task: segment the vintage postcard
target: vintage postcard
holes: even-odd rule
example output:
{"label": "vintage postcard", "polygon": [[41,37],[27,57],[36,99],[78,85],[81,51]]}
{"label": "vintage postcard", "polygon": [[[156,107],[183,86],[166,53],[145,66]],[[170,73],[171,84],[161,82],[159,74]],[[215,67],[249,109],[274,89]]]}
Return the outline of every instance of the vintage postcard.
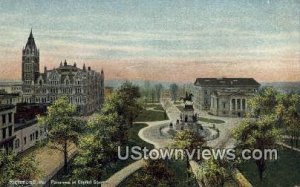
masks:
{"label": "vintage postcard", "polygon": [[55,186],[154,187],[158,186],[185,187],[199,186],[204,187],[300,187],[300,0],[62,0],[0,0],[0,187],[21,186],[51,187]]}

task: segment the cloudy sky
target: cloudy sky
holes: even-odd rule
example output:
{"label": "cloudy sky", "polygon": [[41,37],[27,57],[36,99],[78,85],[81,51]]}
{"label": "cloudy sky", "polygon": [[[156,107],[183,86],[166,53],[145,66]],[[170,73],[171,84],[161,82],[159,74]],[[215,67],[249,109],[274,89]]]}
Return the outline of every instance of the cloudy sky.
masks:
{"label": "cloudy sky", "polygon": [[68,1],[54,0],[49,1],[15,0],[1,0],[0,7],[0,79],[21,79],[21,51],[27,40],[31,27],[40,52],[41,68],[46,65],[49,69],[59,65],[60,61],[66,59],[71,63],[75,62],[79,65],[86,64],[99,71],[103,68],[107,79],[138,79],[191,82],[197,77],[253,77],[260,81],[300,81],[300,0],[185,0],[121,0],[117,1],[85,0]]}

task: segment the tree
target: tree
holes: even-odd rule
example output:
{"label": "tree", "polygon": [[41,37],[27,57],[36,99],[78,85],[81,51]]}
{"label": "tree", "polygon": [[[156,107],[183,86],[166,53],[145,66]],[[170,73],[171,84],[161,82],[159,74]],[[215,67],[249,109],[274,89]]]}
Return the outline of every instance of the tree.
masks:
{"label": "tree", "polygon": [[170,89],[171,97],[173,101],[176,101],[177,99],[178,85],[174,83],[170,85]]}
{"label": "tree", "polygon": [[37,166],[38,164],[35,159],[35,155],[31,154],[30,154],[25,157],[21,157],[12,152],[8,152],[0,151],[0,186],[9,186],[9,181],[12,180],[18,180],[27,181],[37,179],[37,178],[40,174],[41,173]]}
{"label": "tree", "polygon": [[93,132],[94,133],[86,135],[80,140],[79,147],[79,152],[74,162],[75,166],[74,172],[74,176],[77,178],[95,180],[102,180],[103,173],[105,175],[106,170],[111,164],[117,160],[117,147],[121,144],[116,137],[118,132],[117,129],[120,123],[117,114],[113,113],[108,115],[96,115],[95,118],[89,120],[88,125]]}
{"label": "tree", "polygon": [[204,184],[204,186],[224,186],[224,185],[226,178],[226,169],[219,160],[214,160],[212,157],[211,159],[204,161],[199,168],[197,174],[196,173],[196,178]]}
{"label": "tree", "polygon": [[277,100],[278,94],[278,92],[273,88],[263,88],[258,94],[258,95],[249,100],[248,103],[247,103],[250,109],[248,116],[251,117],[257,118],[262,115],[271,114],[275,113],[275,108],[278,102]]}
{"label": "tree", "polygon": [[117,91],[113,93],[111,97],[107,100],[102,109],[101,113],[105,115],[111,114],[116,112],[120,118],[122,124],[118,130],[120,130],[119,131],[118,138],[119,136],[121,142],[125,143],[127,139],[127,137],[126,133],[129,127],[130,127],[137,116],[142,109],[142,102],[143,101],[139,100],[140,96],[139,89],[138,87],[133,85],[129,82],[126,82],[122,84],[122,85]]}
{"label": "tree", "polygon": [[280,127],[284,129],[286,134],[290,136],[291,136],[291,146],[294,146],[294,144],[298,145],[298,138],[300,134],[300,113],[298,112],[300,104],[300,95],[291,93],[289,94],[281,94],[278,98],[278,103],[275,109],[280,125]]}
{"label": "tree", "polygon": [[162,84],[156,84],[155,87],[155,93],[157,101],[159,102],[161,97],[161,93],[163,88]]}
{"label": "tree", "polygon": [[149,81],[147,80],[145,81],[144,82],[144,86],[142,88],[142,94],[146,101],[149,102],[149,100],[151,93],[150,94],[151,90],[151,85]]}
{"label": "tree", "polygon": [[263,174],[266,169],[267,158],[265,158],[264,151],[266,149],[272,149],[276,148],[276,145],[280,140],[281,131],[274,125],[277,123],[277,118],[273,115],[264,115],[257,119],[247,119],[243,120],[241,124],[234,130],[234,136],[237,140],[237,149],[252,149],[250,150],[259,149],[262,153],[262,158],[255,160],[258,169],[260,181],[263,179]]}
{"label": "tree", "polygon": [[148,187],[155,186],[173,186],[173,181],[172,179],[174,175],[166,165],[164,160],[152,160],[150,159],[146,161],[146,166],[141,170],[135,174],[134,174],[132,179],[129,183],[128,186],[144,186]]}
{"label": "tree", "polygon": [[[200,149],[203,145],[205,142],[205,141],[201,136],[200,138],[199,134],[193,131],[188,130],[185,130],[177,132],[173,139],[173,142],[172,147],[186,150],[191,151],[194,149]],[[186,165],[188,169],[189,167],[189,160],[187,156],[186,157]]]}
{"label": "tree", "polygon": [[67,174],[68,166],[68,153],[72,145],[78,143],[80,133],[82,133],[84,129],[83,121],[82,121],[77,118],[75,118],[75,114],[76,110],[75,105],[69,104],[67,97],[62,97],[58,99],[50,106],[48,108],[46,116],[38,116],[39,123],[47,128],[47,135],[49,139],[51,148],[56,149],[63,152],[64,158],[64,170]]}

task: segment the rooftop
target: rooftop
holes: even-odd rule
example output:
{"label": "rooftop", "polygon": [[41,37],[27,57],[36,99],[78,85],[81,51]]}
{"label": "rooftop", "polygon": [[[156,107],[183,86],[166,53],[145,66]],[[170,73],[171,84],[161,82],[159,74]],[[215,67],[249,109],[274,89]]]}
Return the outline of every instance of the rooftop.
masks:
{"label": "rooftop", "polygon": [[260,86],[260,85],[255,79],[251,78],[197,78],[194,84],[196,86]]}

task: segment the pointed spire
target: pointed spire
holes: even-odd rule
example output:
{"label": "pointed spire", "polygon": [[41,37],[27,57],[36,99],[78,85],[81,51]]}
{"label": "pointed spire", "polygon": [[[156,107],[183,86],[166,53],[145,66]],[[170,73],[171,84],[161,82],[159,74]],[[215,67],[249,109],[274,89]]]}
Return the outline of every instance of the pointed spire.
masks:
{"label": "pointed spire", "polygon": [[65,66],[67,66],[67,62],[65,58],[64,65]]}
{"label": "pointed spire", "polygon": [[32,29],[31,27],[31,31],[29,37],[29,38],[33,38]]}
{"label": "pointed spire", "polygon": [[102,67],[101,72],[102,75],[104,72]]}
{"label": "pointed spire", "polygon": [[83,66],[83,71],[87,71],[86,70],[85,62]]}

